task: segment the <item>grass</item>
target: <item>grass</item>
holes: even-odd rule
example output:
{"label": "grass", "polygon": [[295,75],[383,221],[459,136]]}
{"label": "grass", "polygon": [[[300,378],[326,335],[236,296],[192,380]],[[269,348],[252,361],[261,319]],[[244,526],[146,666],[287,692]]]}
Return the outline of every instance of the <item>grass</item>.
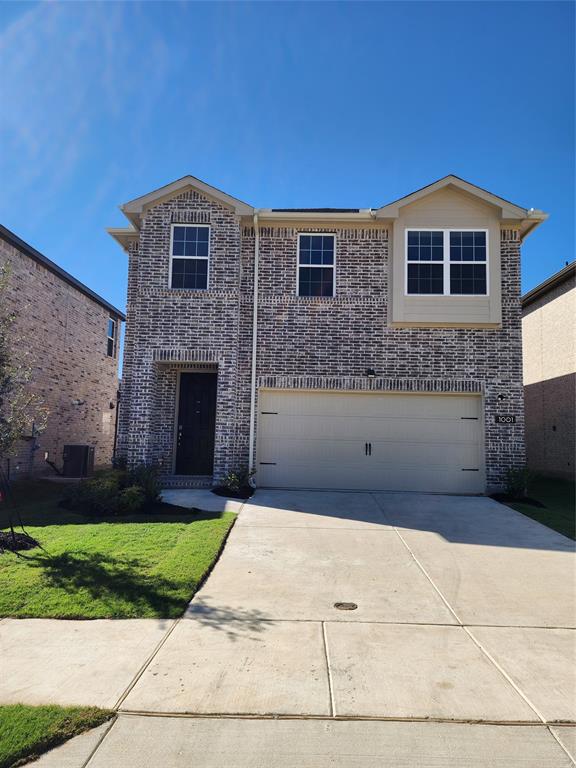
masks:
{"label": "grass", "polygon": [[34,759],[46,751],[55,747],[74,736],[101,724],[112,716],[111,712],[91,707],[87,707],[29,706],[15,705],[0,706],[0,768],[12,768]]}
{"label": "grass", "polygon": [[[161,506],[156,514],[129,517],[91,518],[60,508],[61,486],[47,482],[35,482],[15,488],[14,495],[26,532],[38,540],[42,548],[16,553],[6,552],[0,555],[0,616],[83,619],[108,618],[177,617],[181,614],[219,554],[235,516],[231,513],[196,513],[185,510],[174,512],[174,507]],[[7,504],[2,504],[6,508],[0,512],[0,528],[8,527]]]}
{"label": "grass", "polygon": [[541,502],[545,508],[540,508],[519,502],[510,502],[509,506],[571,539],[576,539],[575,498],[575,485],[573,481],[537,476],[529,483],[528,496]]}

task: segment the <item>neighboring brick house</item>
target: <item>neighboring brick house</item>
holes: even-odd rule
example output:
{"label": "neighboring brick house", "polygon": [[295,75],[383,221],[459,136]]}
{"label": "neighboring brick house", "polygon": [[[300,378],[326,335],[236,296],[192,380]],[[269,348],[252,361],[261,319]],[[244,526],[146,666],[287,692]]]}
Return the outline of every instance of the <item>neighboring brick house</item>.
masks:
{"label": "neighboring brick house", "polygon": [[522,315],[527,462],[530,469],[541,474],[574,479],[575,474],[576,432],[576,262],[572,262],[522,297]]}
{"label": "neighboring brick house", "polygon": [[121,206],[132,226],[109,231],[129,254],[128,302],[119,450],[130,462],[158,461],[168,485],[217,484],[228,471],[252,467],[257,485],[271,487],[407,489],[476,493],[503,486],[507,470],[525,462],[520,311],[520,250],[522,239],[547,216],[541,212],[521,208],[451,175],[395,202],[377,209],[257,209],[189,176]]}
{"label": "neighboring brick house", "polygon": [[9,280],[3,309],[17,313],[13,329],[15,354],[26,354],[26,363],[31,369],[30,391],[36,394],[48,411],[47,429],[34,438],[32,423],[29,438],[19,443],[13,456],[4,459],[3,470],[8,469],[13,479],[34,475],[55,474],[46,459],[62,469],[64,444],[89,445],[95,449],[94,458],[96,466],[110,464],[114,446],[118,387],[118,357],[120,324],[125,318],[121,312],[7,229],[0,225],[0,265],[9,264]]}

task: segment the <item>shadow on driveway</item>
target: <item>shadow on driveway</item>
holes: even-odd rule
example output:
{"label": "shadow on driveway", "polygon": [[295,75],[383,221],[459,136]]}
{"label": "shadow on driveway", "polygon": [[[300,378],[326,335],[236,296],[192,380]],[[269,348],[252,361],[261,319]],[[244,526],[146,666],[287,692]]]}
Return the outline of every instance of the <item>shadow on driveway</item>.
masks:
{"label": "shadow on driveway", "polygon": [[[574,552],[574,542],[560,534],[508,507],[486,497],[399,492],[381,492],[273,490],[259,490],[247,503],[240,518],[240,525],[271,527],[336,527],[339,520],[343,527],[387,527],[416,531],[436,533],[448,542],[489,546],[569,552]],[[317,522],[309,523],[310,516],[316,516]]]}

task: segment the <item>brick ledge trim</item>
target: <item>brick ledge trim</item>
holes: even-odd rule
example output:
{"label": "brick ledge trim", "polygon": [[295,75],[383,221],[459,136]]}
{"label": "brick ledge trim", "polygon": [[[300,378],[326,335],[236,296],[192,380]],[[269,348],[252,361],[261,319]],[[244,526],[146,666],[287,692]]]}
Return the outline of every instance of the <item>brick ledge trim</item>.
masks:
{"label": "brick ledge trim", "polygon": [[216,366],[221,360],[221,356],[217,351],[208,349],[201,350],[197,349],[157,349],[152,349],[152,361],[156,363],[210,363]]}
{"label": "brick ledge trim", "polygon": [[441,393],[467,393],[480,394],[484,391],[483,382],[477,381],[450,380],[410,379],[351,377],[313,377],[291,376],[260,376],[258,380],[258,388],[283,389],[307,389],[400,392]]}

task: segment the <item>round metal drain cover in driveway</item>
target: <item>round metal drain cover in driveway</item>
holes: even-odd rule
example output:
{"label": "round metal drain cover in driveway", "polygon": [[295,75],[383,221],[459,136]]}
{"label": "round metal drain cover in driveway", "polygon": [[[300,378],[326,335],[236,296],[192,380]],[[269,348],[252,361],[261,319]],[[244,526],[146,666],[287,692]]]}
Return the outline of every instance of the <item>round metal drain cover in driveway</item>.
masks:
{"label": "round metal drain cover in driveway", "polygon": [[348,611],[355,610],[358,608],[357,604],[356,604],[352,602],[336,602],[334,605],[335,608],[339,610]]}

